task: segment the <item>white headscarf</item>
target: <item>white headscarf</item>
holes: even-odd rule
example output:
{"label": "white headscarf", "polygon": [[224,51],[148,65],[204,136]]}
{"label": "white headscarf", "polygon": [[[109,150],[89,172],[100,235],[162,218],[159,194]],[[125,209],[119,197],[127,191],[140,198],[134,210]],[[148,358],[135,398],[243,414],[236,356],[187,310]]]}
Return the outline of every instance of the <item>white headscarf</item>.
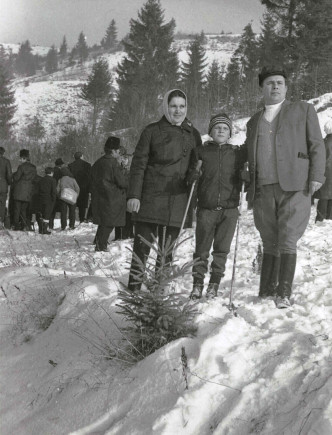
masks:
{"label": "white headscarf", "polygon": [[163,99],[163,112],[166,118],[170,123],[175,125],[173,121],[171,120],[168,109],[169,104],[168,102],[168,98],[171,93],[175,91],[179,91],[183,93],[185,96],[186,104],[186,108],[185,113],[183,116],[183,120],[182,118],[180,123],[179,121],[176,125],[181,125],[185,118],[187,113],[187,97],[185,93],[182,90],[178,89],[172,89],[166,93]]}

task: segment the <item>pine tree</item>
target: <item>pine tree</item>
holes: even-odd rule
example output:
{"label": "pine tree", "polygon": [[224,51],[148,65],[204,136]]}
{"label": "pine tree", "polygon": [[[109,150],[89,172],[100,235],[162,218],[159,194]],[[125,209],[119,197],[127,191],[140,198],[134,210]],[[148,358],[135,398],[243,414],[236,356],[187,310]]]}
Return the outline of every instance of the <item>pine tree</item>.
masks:
{"label": "pine tree", "polygon": [[53,44],[51,48],[48,52],[46,57],[46,61],[45,68],[48,73],[52,73],[56,71],[57,71],[58,65],[58,56],[57,51],[54,45]]}
{"label": "pine tree", "polygon": [[274,16],[277,22],[277,29],[276,40],[279,50],[282,54],[281,58],[284,66],[289,74],[289,79],[288,94],[294,98],[309,98],[322,92],[326,92],[331,90],[331,51],[330,47],[331,33],[331,18],[332,6],[329,0],[261,0],[262,4],[266,5],[268,12]]}
{"label": "pine tree", "polygon": [[111,118],[110,129],[117,129],[132,127],[140,130],[145,124],[155,120],[157,116],[160,96],[176,84],[178,76],[178,61],[176,52],[170,48],[173,41],[175,24],[174,19],[164,24],[164,13],[158,0],[148,0],[138,14],[138,19],[130,21],[130,31],[126,42],[122,41],[127,54],[117,68],[119,88],[116,101],[108,118]]}
{"label": "pine tree", "polygon": [[88,47],[86,42],[86,38],[83,32],[81,32],[79,36],[78,41],[76,45],[77,54],[79,58],[79,60],[81,64],[87,59],[88,55]]}
{"label": "pine tree", "polygon": [[267,12],[263,14],[263,20],[261,23],[262,25],[260,34],[257,41],[258,43],[258,58],[260,69],[265,65],[273,63],[278,64],[282,64],[282,52],[278,46],[277,29],[277,20],[273,14]]}
{"label": "pine tree", "polygon": [[332,78],[331,74],[332,68],[331,30],[332,3],[328,0],[319,0],[321,1],[308,0],[309,14],[304,10],[299,11],[297,18],[298,27],[296,31],[297,43],[298,50],[302,53],[302,62],[301,93],[302,98],[307,99],[315,97],[332,90]]}
{"label": "pine tree", "polygon": [[205,92],[207,100],[208,108],[208,113],[217,113],[221,108],[221,102],[223,98],[223,78],[222,71],[217,60],[213,60],[206,77],[207,81],[206,82],[206,87]]}
{"label": "pine tree", "polygon": [[115,48],[117,44],[117,29],[116,24],[114,19],[112,19],[112,20],[108,27],[106,31],[105,37],[102,39],[101,43],[102,47],[106,50],[109,50]]}
{"label": "pine tree", "polygon": [[18,73],[23,75],[30,76],[35,74],[36,70],[36,64],[35,59],[32,53],[32,48],[31,48],[29,40],[26,40],[25,42],[20,45],[19,51],[16,60],[16,69]]}
{"label": "pine tree", "polygon": [[194,40],[190,42],[187,51],[189,58],[188,62],[182,62],[181,75],[181,80],[184,91],[186,92],[189,103],[188,112],[189,117],[194,121],[196,125],[202,123],[199,120],[202,113],[206,113],[205,107],[203,107],[203,96],[205,81],[205,69],[207,65],[205,49],[202,44],[202,35],[197,35]]}
{"label": "pine tree", "polygon": [[3,46],[3,45],[0,44],[0,64],[2,64],[6,71],[9,78],[9,79],[13,79],[14,65],[13,54],[11,48],[8,53]]}
{"label": "pine tree", "polygon": [[2,63],[0,61],[0,138],[5,139],[10,136],[11,130],[14,124],[12,120],[14,116],[16,110],[15,99],[15,94],[14,90],[12,90],[8,73]]}
{"label": "pine tree", "polygon": [[80,96],[90,104],[91,104],[93,108],[92,129],[92,135],[94,135],[96,131],[96,127],[98,118],[101,112],[104,108],[106,103],[109,102],[111,89],[111,74],[109,70],[107,61],[104,59],[98,59],[94,64],[92,69],[92,73],[89,75],[87,83],[83,87]]}
{"label": "pine tree", "polygon": [[59,53],[61,61],[63,61],[67,55],[68,48],[66,39],[66,35],[65,37],[64,35],[62,43],[60,47]]}
{"label": "pine tree", "polygon": [[233,54],[227,68],[225,79],[226,94],[225,97],[226,108],[226,112],[232,112],[238,114],[239,103],[240,97],[240,85],[241,81],[240,72],[240,63],[238,54],[233,53]]}

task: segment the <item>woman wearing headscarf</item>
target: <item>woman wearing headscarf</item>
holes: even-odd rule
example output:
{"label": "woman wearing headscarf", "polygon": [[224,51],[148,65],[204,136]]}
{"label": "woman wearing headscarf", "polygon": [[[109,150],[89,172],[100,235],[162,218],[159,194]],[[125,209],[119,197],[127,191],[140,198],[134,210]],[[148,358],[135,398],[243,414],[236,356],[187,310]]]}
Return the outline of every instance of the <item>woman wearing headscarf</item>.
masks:
{"label": "woman wearing headscarf", "polygon": [[[144,265],[151,249],[141,240],[140,236],[152,243],[152,234],[158,237],[160,247],[164,239],[173,242],[178,237],[188,198],[188,188],[186,180],[191,154],[201,142],[200,134],[186,117],[187,111],[187,97],[181,90],[175,89],[166,93],[163,102],[163,117],[157,122],[148,125],[143,131],[135,150],[130,170],[127,208],[129,212],[134,212],[136,225],[133,251]],[[133,254],[128,286],[130,290],[136,290],[141,287],[135,274],[140,268]],[[172,261],[170,256],[166,261]]]}

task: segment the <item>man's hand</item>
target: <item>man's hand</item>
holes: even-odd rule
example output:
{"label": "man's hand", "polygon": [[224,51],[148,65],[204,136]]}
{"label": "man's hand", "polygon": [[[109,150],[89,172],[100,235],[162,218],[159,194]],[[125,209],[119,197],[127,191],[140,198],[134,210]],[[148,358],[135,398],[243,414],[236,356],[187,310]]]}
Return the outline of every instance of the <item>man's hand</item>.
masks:
{"label": "man's hand", "polygon": [[135,198],[134,198],[127,200],[127,208],[128,212],[132,213],[133,212],[138,212],[140,208],[140,200]]}
{"label": "man's hand", "polygon": [[322,185],[322,183],[315,181],[311,181],[309,185],[309,191],[310,195],[312,195],[318,190],[319,190]]}

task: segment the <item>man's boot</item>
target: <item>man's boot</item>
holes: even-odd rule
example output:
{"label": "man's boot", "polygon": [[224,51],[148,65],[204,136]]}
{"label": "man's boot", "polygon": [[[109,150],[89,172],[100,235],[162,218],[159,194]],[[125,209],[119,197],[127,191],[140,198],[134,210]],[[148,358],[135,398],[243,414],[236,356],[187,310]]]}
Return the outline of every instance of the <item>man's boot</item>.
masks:
{"label": "man's boot", "polygon": [[49,231],[48,230],[48,222],[43,221],[42,226],[42,234],[49,235],[52,233]]}
{"label": "man's boot", "polygon": [[287,308],[291,306],[290,302],[290,298],[292,289],[292,285],[295,273],[297,254],[281,254],[280,262],[279,283],[277,293],[277,300],[276,302],[277,308]]}
{"label": "man's boot", "polygon": [[263,254],[262,264],[261,268],[260,281],[259,296],[262,298],[266,298],[270,296],[275,296],[278,284],[279,273],[280,265],[280,258],[270,254]]}
{"label": "man's boot", "polygon": [[219,284],[218,283],[214,283],[210,282],[207,289],[206,295],[206,299],[213,299],[217,297],[218,295]]}
{"label": "man's boot", "polygon": [[194,283],[193,285],[193,289],[190,295],[190,299],[195,300],[197,300],[201,298],[202,297],[203,287],[204,289],[204,284],[200,283]]}

